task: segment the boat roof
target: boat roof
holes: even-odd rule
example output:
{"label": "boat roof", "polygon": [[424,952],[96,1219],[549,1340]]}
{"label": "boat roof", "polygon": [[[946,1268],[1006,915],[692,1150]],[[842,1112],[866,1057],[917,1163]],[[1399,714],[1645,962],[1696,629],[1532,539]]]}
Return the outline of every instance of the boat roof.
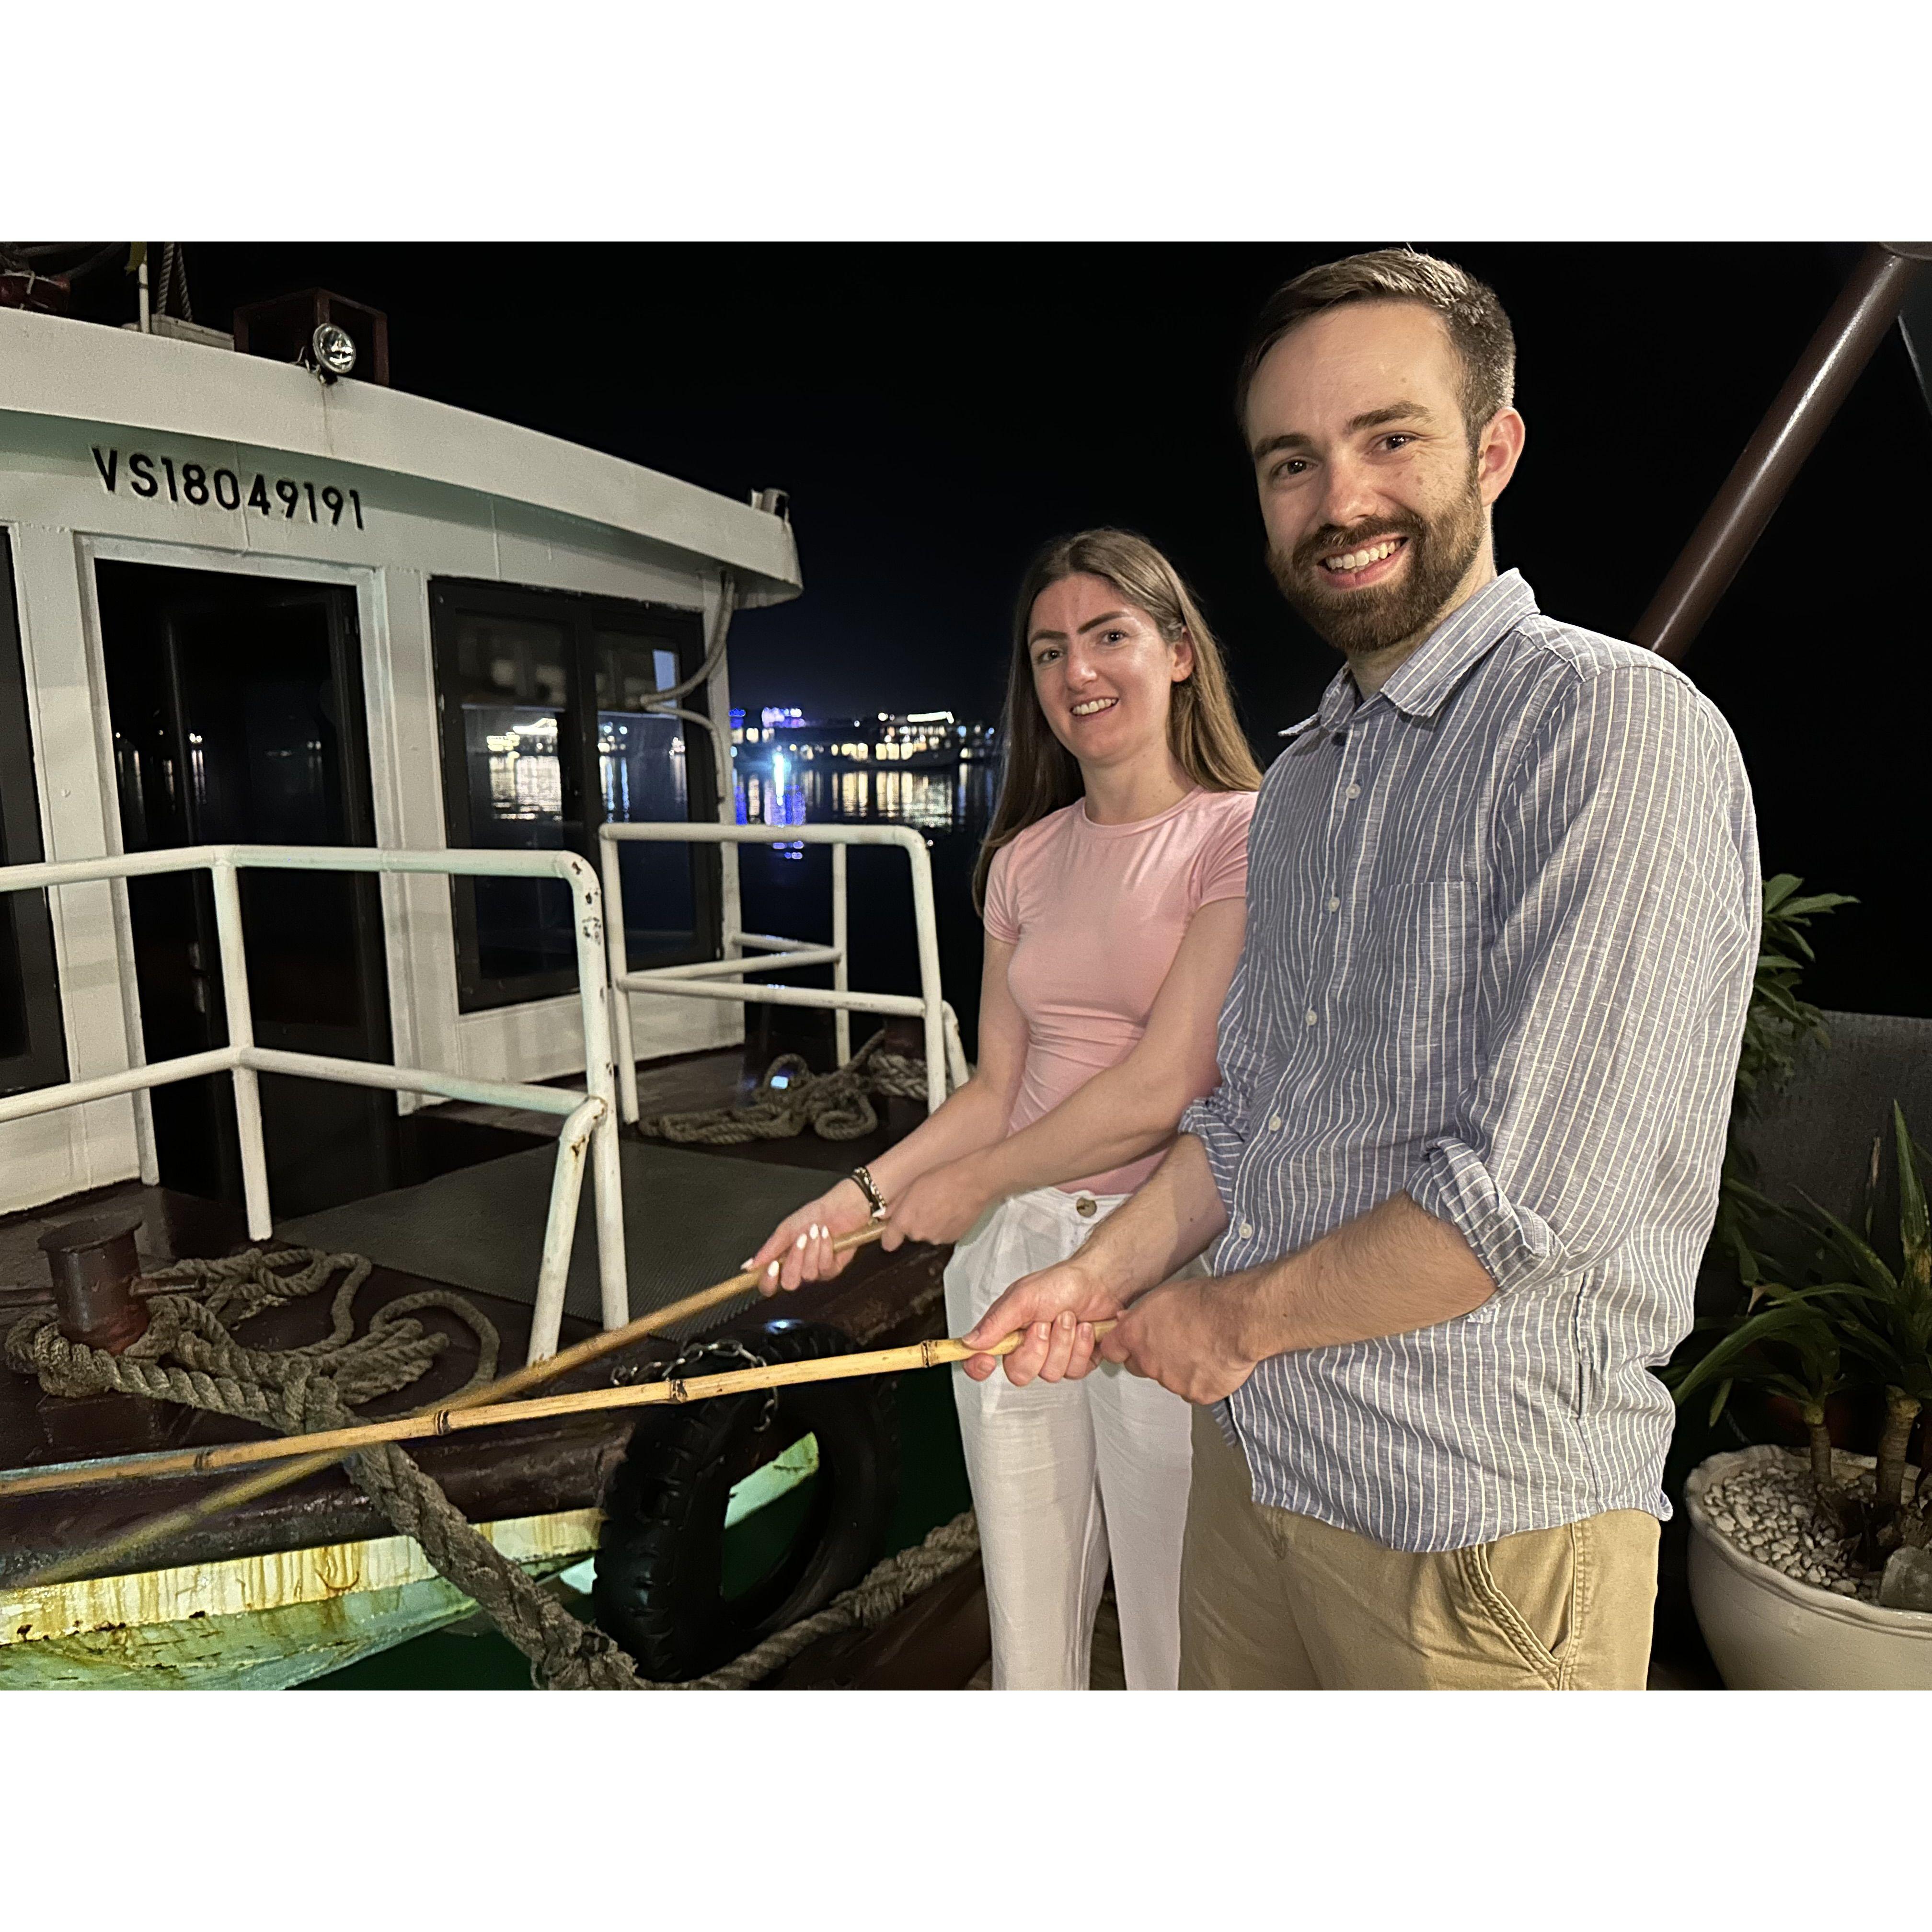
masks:
{"label": "boat roof", "polygon": [[0,308],[0,411],[202,438],[333,460],[528,505],[644,538],[734,570],[741,605],[774,604],[797,596],[802,584],[791,529],[784,518],[605,453],[403,392],[352,380],[326,384],[305,368],[185,340]]}

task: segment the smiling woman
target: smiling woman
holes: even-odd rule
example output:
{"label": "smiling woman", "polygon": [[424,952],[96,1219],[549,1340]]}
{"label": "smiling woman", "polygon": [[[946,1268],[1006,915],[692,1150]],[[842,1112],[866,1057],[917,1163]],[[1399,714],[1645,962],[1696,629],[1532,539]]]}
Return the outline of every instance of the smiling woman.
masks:
{"label": "smiling woman", "polygon": [[[1166,730],[1150,735],[1153,748],[1171,758],[1190,783],[1210,792],[1252,791],[1261,774],[1239,727],[1220,650],[1186,584],[1152,544],[1132,532],[1102,529],[1060,539],[1044,548],[1027,572],[1017,600],[1012,653],[1000,739],[1006,748],[1000,796],[974,878],[974,904],[982,912],[994,855],[1030,825],[1088,794],[1082,760],[1105,757],[1100,734],[1070,744],[1052,729],[1047,689],[1055,666],[1064,680],[1071,646],[1036,607],[1060,587],[1081,581],[1111,593],[1078,616],[1074,628],[1103,628],[1102,619],[1143,636],[1150,631],[1177,655],[1168,682]],[[1106,712],[1100,699],[1122,694],[1101,684],[1097,660],[1083,655],[1078,675],[1096,681],[1061,708],[1082,702]],[[1189,656],[1184,668],[1177,656],[1184,642]]]}
{"label": "smiling woman", "polygon": [[[1259,776],[1238,727],[1216,643],[1173,567],[1142,538],[1102,529],[1049,544],[1023,578],[1016,608],[1000,799],[975,884],[986,928],[978,1066],[971,1079],[905,1141],[780,1224],[755,1257],[774,1290],[838,1272],[832,1239],[880,1217],[887,1250],[906,1239],[956,1244],[944,1280],[950,1328],[968,1329],[1018,1276],[1064,1259],[1147,1178],[1172,1142],[1183,1108],[1216,1083],[1214,1022],[1232,976],[1244,926],[1247,828]],[[986,1566],[995,1688],[1084,1688],[1101,1587],[1112,1570],[1128,1688],[1173,1688],[1178,1667],[1178,1576],[1190,1463],[1187,1405],[1163,1389],[1113,1370],[1060,1382],[1060,1371],[1091,1362],[1095,1332],[1067,1322],[1032,1339],[1057,1366],[1030,1388],[962,1373],[954,1388]]]}

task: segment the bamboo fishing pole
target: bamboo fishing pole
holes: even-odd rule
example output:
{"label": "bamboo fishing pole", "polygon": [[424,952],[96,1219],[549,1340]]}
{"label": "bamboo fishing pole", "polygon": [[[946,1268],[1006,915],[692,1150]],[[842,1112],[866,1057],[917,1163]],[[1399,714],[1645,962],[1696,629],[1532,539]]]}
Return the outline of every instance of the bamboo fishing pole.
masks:
{"label": "bamboo fishing pole", "polygon": [[[891,1348],[518,1401],[462,1407],[458,1402],[385,1420],[287,1438],[215,1445],[195,1450],[163,1451],[0,1477],[0,1497],[174,1474],[207,1473],[230,1467],[313,1455],[331,1460],[362,1448],[544,1418],[632,1408],[668,1406],[800,1384],[903,1372],[962,1361],[978,1354],[1003,1358],[1018,1346],[1026,1332],[1022,1329],[982,1349],[972,1349],[960,1338],[938,1339]],[[1093,1324],[1096,1338],[1114,1325],[1105,1320]]]}
{"label": "bamboo fishing pole", "polygon": [[[310,1453],[236,1483],[182,1508],[150,1518],[92,1547],[17,1580],[21,1586],[65,1582],[99,1575],[146,1547],[323,1469],[340,1460],[340,1451]],[[659,1333],[664,1329],[757,1290],[761,1272],[751,1268],[614,1330],[605,1331],[452,1400],[413,1412],[417,1418],[498,1403]],[[833,1241],[834,1253],[848,1253],[878,1239],[884,1232],[884,1223],[874,1223]],[[296,1439],[282,1438],[278,1448]]]}

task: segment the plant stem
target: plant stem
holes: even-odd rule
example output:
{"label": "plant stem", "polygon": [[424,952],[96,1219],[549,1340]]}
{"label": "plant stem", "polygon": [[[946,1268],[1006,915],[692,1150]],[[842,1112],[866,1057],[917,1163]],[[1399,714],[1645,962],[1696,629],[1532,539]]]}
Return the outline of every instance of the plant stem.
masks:
{"label": "plant stem", "polygon": [[1811,1472],[1816,1485],[1822,1491],[1828,1489],[1834,1483],[1832,1447],[1822,1406],[1808,1402],[1801,1411],[1809,1439]]}
{"label": "plant stem", "polygon": [[1880,1524],[1888,1522],[1902,1505],[1906,1444],[1921,1406],[1918,1400],[1895,1387],[1887,1387],[1887,1420],[1877,1448],[1874,1503]]}

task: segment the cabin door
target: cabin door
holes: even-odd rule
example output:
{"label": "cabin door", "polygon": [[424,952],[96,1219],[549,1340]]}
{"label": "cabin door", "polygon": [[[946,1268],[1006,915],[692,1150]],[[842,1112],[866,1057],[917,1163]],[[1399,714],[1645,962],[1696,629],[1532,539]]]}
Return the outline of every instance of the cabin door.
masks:
{"label": "cabin door", "polygon": [[[346,586],[102,561],[98,584],[124,848],[132,852],[218,842],[364,846],[376,844],[355,598]],[[238,878],[255,1036],[262,1046],[358,1059],[392,1058],[380,887],[374,874],[245,869]],[[260,1083],[272,1203],[278,1221],[399,1185],[398,1122],[391,1095],[337,1084],[265,1074]],[[225,1010],[210,880],[197,872],[128,881],[145,1051],[152,1061],[226,1044]],[[231,1081],[223,1075],[158,1088],[151,1096],[162,1184],[185,1192],[240,1203],[243,1192]]]}

